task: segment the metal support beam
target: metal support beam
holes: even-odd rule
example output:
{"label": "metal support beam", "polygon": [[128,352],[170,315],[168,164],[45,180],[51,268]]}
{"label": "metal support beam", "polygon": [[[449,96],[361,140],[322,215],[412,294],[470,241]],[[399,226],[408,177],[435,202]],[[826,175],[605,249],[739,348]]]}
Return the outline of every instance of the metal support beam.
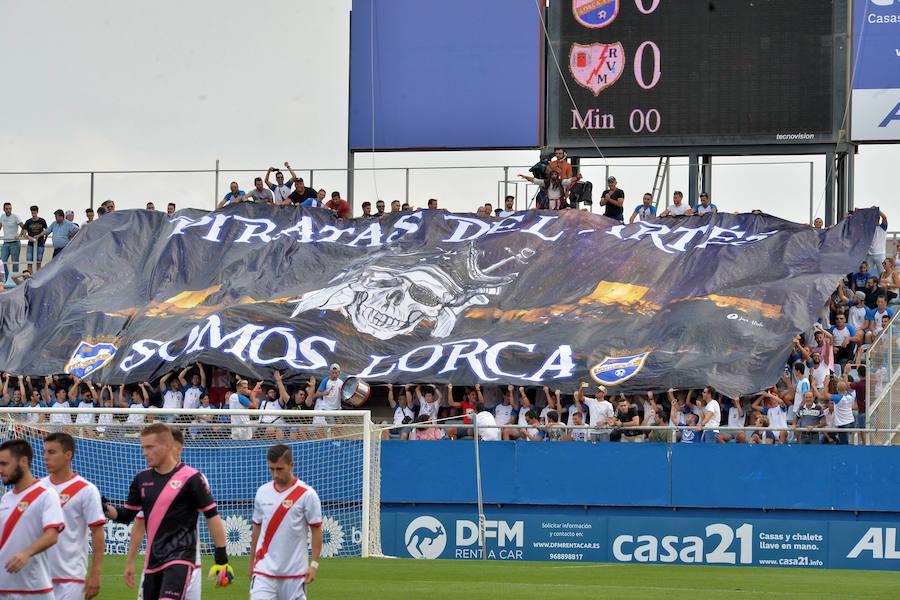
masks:
{"label": "metal support beam", "polygon": [[699,192],[705,191],[710,194],[712,186],[712,155],[706,155],[701,156]]}
{"label": "metal support beam", "polygon": [[699,171],[698,158],[698,154],[689,154],[688,192],[687,197],[688,204],[692,207],[698,203],[698,172]]}
{"label": "metal support beam", "polygon": [[843,218],[847,211],[847,187],[846,168],[847,162],[845,153],[839,153],[836,158],[836,165],[835,169],[836,175],[836,208],[835,221],[838,222]]}
{"label": "metal support beam", "polygon": [[354,199],[354,168],[355,156],[353,150],[348,149],[347,174],[347,200],[351,210],[351,216],[353,213]]}
{"label": "metal support beam", "polygon": [[834,199],[835,177],[835,170],[836,164],[834,151],[826,152],[825,187],[825,227],[835,225]]}
{"label": "metal support beam", "polygon": [[811,161],[809,164],[809,223],[811,226],[814,222],[815,217],[814,212],[814,162]]}
{"label": "metal support beam", "polygon": [[94,183],[95,173],[91,171],[90,176],[90,201],[89,205],[92,211],[94,210]]}
{"label": "metal support beam", "polygon": [[218,204],[219,200],[219,177],[220,163],[219,159],[216,159],[215,168],[214,191],[213,210],[215,210]]}
{"label": "metal support beam", "polygon": [[858,146],[856,145],[851,145],[851,148],[847,155],[847,171],[846,175],[847,181],[847,209],[852,211],[855,207],[854,193],[855,181],[855,156]]}

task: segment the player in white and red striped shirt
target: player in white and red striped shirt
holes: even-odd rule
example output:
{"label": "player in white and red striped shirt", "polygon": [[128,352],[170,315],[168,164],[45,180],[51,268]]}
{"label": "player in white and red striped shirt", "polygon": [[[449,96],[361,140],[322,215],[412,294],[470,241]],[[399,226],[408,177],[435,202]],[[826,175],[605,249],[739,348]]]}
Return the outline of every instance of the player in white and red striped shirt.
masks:
{"label": "player in white and red striped shirt", "polygon": [[31,470],[33,450],[26,440],[13,439],[0,444],[0,476],[4,485],[13,485],[12,489],[0,498],[0,596],[12,598],[26,597],[35,600],[54,600],[48,556],[45,551],[57,542],[59,534],[65,527],[60,501],[55,490],[33,477]]}
{"label": "player in white and red striped shirt", "polygon": [[[322,515],[320,499],[314,489],[293,475],[292,450],[287,445],[278,444],[268,449],[267,462],[274,481],[265,484],[257,490],[254,503],[251,551],[248,573],[252,578],[250,600],[305,600],[306,584],[315,580],[322,543]],[[311,533],[312,562],[306,553],[308,529]]]}
{"label": "player in white and red striped shirt", "polygon": [[[44,441],[44,463],[49,475],[40,481],[58,492],[66,528],[59,536],[57,543],[48,550],[55,600],[72,600],[91,599],[99,593],[101,570],[105,545],[104,526],[106,522],[103,512],[100,493],[94,485],[72,471],[72,461],[75,450],[75,439],[67,433],[57,432],[47,436]],[[88,531],[94,549],[90,571],[88,574]]]}

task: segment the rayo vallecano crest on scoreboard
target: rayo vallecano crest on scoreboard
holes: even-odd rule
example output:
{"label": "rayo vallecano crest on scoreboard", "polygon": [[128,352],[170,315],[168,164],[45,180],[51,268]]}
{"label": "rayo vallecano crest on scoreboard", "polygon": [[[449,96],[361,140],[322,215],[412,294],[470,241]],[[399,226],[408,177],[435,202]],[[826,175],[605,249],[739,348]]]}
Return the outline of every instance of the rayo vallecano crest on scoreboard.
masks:
{"label": "rayo vallecano crest on scoreboard", "polygon": [[614,43],[594,43],[589,45],[573,44],[570,50],[570,72],[577,83],[593,92],[595,96],[618,80],[624,70],[625,60],[624,48],[620,42]]}

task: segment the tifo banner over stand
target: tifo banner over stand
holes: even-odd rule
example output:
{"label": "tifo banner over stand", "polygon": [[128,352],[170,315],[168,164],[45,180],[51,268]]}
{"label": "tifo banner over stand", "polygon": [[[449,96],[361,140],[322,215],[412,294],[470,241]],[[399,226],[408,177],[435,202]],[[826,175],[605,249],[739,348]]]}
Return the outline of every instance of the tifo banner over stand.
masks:
{"label": "tifo banner over stand", "polygon": [[[514,560],[694,564],[900,570],[900,466],[896,448],[835,446],[758,446],[742,445],[525,443],[485,442],[480,445],[485,514],[485,544],[488,560]],[[475,491],[474,444],[459,442],[423,442],[411,454],[408,441],[382,442],[382,547],[385,555],[419,558],[482,559]],[[714,482],[707,481],[706,473],[716,473]]]}
{"label": "tifo banner over stand", "polygon": [[842,276],[856,268],[869,247],[877,221],[874,209],[862,210],[825,232],[765,215],[750,214],[658,219],[628,225],[583,211],[527,211],[503,218],[483,218],[434,210],[389,214],[383,219],[338,220],[325,210],[242,204],[211,212],[184,210],[174,218],[148,210],[117,211],[84,228],[61,254],[21,287],[0,296],[0,370],[29,375],[68,373],[112,384],[144,381],[197,361],[271,381],[273,368],[297,377],[326,373],[329,363],[340,362],[345,374],[378,381],[471,384],[551,385],[569,391],[590,378],[624,392],[713,386],[729,395],[755,392],[777,381],[795,335],[808,329]]}

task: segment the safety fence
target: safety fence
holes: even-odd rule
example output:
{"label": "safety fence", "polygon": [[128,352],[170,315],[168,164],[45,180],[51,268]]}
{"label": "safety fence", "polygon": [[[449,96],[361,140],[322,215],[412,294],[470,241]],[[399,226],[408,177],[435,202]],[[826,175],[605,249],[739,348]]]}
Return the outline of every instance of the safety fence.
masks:
{"label": "safety fence", "polygon": [[877,445],[890,445],[900,443],[900,388],[900,353],[898,347],[900,336],[896,324],[900,311],[896,311],[889,322],[865,352],[867,369],[866,386],[866,393],[869,403],[867,410],[867,425],[876,428],[870,443]]}

